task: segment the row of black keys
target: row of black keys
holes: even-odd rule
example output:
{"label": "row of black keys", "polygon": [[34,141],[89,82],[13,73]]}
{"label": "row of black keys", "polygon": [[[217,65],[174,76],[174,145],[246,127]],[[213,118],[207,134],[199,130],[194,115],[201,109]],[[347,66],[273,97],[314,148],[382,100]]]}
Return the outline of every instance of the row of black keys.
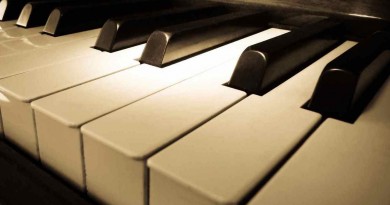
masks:
{"label": "row of black keys", "polygon": [[[268,22],[272,20],[267,12],[251,11],[242,11],[238,12],[228,8],[209,4],[191,7],[176,7],[172,9],[170,4],[154,4],[139,2],[123,2],[80,5],[73,1],[56,1],[44,2],[39,1],[26,4],[18,21],[24,20],[25,25],[36,25],[44,21],[37,21],[50,13],[44,31],[56,35],[60,35],[96,27],[98,23],[97,19],[106,19],[114,13],[119,14],[133,12],[127,16],[108,20],[104,25],[95,46],[101,50],[113,51],[130,47],[148,41],[140,61],[149,64],[162,67],[198,53],[230,42],[268,28]],[[306,25],[289,33],[249,47],[244,51],[239,60],[228,86],[254,94],[262,95],[297,73],[343,41],[345,36],[345,23],[327,19],[318,18],[317,22]],[[388,32],[383,31],[374,34],[327,65],[320,78],[314,93],[307,105],[308,109],[316,111],[328,116],[349,121],[353,121],[375,93],[389,73],[388,60],[384,63],[374,61],[386,50],[390,49],[390,36]],[[8,5],[3,15],[16,7],[13,1],[8,0]],[[51,11],[55,7],[66,4],[69,6],[59,7]],[[93,26],[90,22],[95,22]]]}

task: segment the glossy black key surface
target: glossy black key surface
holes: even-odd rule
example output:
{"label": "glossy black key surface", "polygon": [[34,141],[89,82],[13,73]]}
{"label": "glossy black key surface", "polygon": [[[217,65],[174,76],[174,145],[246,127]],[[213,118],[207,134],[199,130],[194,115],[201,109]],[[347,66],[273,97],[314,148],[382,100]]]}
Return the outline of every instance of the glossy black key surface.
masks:
{"label": "glossy black key surface", "polygon": [[326,66],[319,79],[311,99],[308,105],[308,109],[318,112],[326,116],[352,122],[358,117],[359,113],[370,100],[382,83],[388,77],[390,70],[390,32],[377,32],[369,38],[363,41],[335,59]]}
{"label": "glossy black key surface", "polygon": [[182,24],[158,30],[152,33],[148,40],[145,48],[140,60],[141,62],[160,67],[165,66],[174,62],[201,52],[230,42],[266,29],[266,22],[265,13],[259,12],[245,11],[247,12],[237,12],[207,19],[191,22],[187,24]]}
{"label": "glossy black key surface", "polygon": [[212,5],[201,5],[203,6],[198,6],[169,9],[165,9],[160,11],[144,13],[117,18],[109,19],[103,26],[95,45],[95,48],[105,51],[111,52],[130,47],[142,43],[146,42],[150,34],[155,30],[161,27],[169,26],[177,24],[219,15],[228,12],[228,8]]}
{"label": "glossy black key surface", "polygon": [[269,91],[275,87],[300,71],[323,55],[325,53],[340,43],[340,35],[342,32],[342,28],[341,24],[330,20],[324,20],[317,22],[269,40],[248,47],[241,55],[237,63],[236,67],[228,84],[228,86],[244,91],[250,94],[262,95]]}
{"label": "glossy black key surface", "polygon": [[89,3],[92,4],[94,3],[90,0],[53,0],[49,1],[44,1],[30,2],[25,5],[22,10],[20,14],[16,24],[19,26],[27,28],[44,25],[46,22],[52,10],[59,6],[83,4]]}
{"label": "glossy black key surface", "polygon": [[0,19],[1,21],[5,21],[10,20],[17,19],[24,5],[29,2],[37,1],[39,0],[1,0],[0,5]]}
{"label": "glossy black key surface", "polygon": [[136,12],[149,11],[154,11],[169,7],[171,5],[167,2],[166,4],[162,2],[153,2],[153,3],[142,1],[138,1],[134,2],[130,1],[117,1],[115,2],[106,2],[92,5],[68,6],[59,7],[53,10],[50,15],[44,28],[43,32],[50,35],[57,36],[98,28],[102,26],[106,20],[112,17],[121,16],[132,13]]}

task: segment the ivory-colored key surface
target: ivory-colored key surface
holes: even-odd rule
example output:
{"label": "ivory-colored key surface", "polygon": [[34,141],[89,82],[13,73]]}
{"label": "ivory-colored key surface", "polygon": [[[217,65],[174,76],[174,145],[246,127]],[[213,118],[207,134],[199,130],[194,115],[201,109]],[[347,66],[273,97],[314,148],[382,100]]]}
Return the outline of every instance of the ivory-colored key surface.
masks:
{"label": "ivory-colored key surface", "polygon": [[150,169],[150,204],[237,204],[289,153],[321,119],[321,115],[300,108],[309,98],[319,75],[327,63],[354,45],[354,42],[346,42],[264,96],[251,95],[223,113],[152,157],[147,161]]}
{"label": "ivory-colored key surface", "polygon": [[229,79],[237,61],[230,61],[197,76],[173,86],[91,122],[82,127],[85,165],[86,169],[86,185],[88,193],[95,196],[108,204],[147,204],[144,200],[148,195],[147,186],[148,178],[146,164],[147,158],[156,152],[225,109],[246,95],[244,92],[231,89],[222,85]]}
{"label": "ivory-colored key surface", "polygon": [[84,124],[101,116],[139,100],[172,85],[196,75],[221,64],[229,60],[233,57],[237,57],[247,46],[259,41],[268,39],[286,32],[285,30],[273,29],[265,31],[212,50],[175,64],[168,66],[163,69],[147,65],[143,65],[105,77],[60,93],[32,102],[35,115],[38,137],[39,151],[42,162],[48,165],[67,178],[72,182],[81,188],[84,186],[80,136],[81,135],[79,127]]}
{"label": "ivory-colored key surface", "polygon": [[[3,45],[13,50],[14,51],[9,53],[3,52],[0,53],[0,56],[13,55],[16,53],[27,52],[32,50],[45,48],[50,46],[71,43],[76,42],[79,40],[95,37],[99,34],[100,29],[93,30],[72,34],[67,35],[58,37],[54,37],[49,35],[42,35],[44,34],[30,36],[22,38],[18,38],[1,43],[0,45]],[[89,45],[90,48],[93,44]]]}
{"label": "ivory-colored key surface", "polygon": [[45,66],[52,65],[76,58],[78,57],[90,55],[101,52],[89,47],[94,44],[95,38],[89,38],[66,45],[59,45],[36,50],[25,53],[20,53],[15,55],[7,56],[0,57],[0,79],[6,78],[15,75],[31,71]]}
{"label": "ivory-colored key surface", "polygon": [[10,21],[1,21],[0,24],[0,32],[1,32],[8,29],[12,28],[16,28],[16,20],[12,20]]}
{"label": "ivory-colored key surface", "polygon": [[340,205],[350,204],[363,205],[369,204],[374,205],[390,204],[389,192],[390,188],[390,114],[388,107],[390,103],[390,80],[388,80],[355,123],[351,124],[329,118],[313,133],[305,143],[252,200],[249,205],[269,204],[286,204],[295,205],[310,204],[325,205],[329,204]]}
{"label": "ivory-colored key surface", "polygon": [[15,53],[17,52],[13,49],[5,45],[0,44],[0,56],[11,55]]}
{"label": "ivory-colored key surface", "polygon": [[3,42],[11,40],[17,38],[15,39],[19,39],[25,37],[37,35],[40,35],[40,33],[38,32],[42,31],[43,27],[37,27],[28,29],[17,27],[13,28],[12,28],[5,30],[0,31],[0,42]]}
{"label": "ivory-colored key surface", "polygon": [[0,80],[0,90],[3,94],[3,98],[0,102],[1,106],[4,131],[6,138],[14,142],[26,150],[36,158],[39,156],[37,146],[33,114],[30,104],[32,101],[51,94],[94,80],[134,66],[139,65],[139,62],[131,59],[140,57],[143,49],[144,45],[140,45],[135,47],[123,50],[113,53],[109,53],[97,51],[94,54],[77,58],[60,63],[48,66],[8,78]]}
{"label": "ivory-colored key surface", "polygon": [[[100,52],[90,48],[93,44],[95,40],[94,38],[87,38],[83,40],[77,41],[77,43],[66,45],[59,45],[51,47],[47,47],[37,51],[24,52],[19,54],[16,50],[5,45],[0,44],[0,79],[6,78],[15,75],[30,71],[47,65],[52,65],[69,59]],[[37,36],[38,44],[44,45],[47,38],[38,38],[40,36]],[[0,129],[0,133],[3,134],[3,129],[1,123]],[[84,37],[85,33],[80,36]],[[47,41],[48,43],[51,41]]]}

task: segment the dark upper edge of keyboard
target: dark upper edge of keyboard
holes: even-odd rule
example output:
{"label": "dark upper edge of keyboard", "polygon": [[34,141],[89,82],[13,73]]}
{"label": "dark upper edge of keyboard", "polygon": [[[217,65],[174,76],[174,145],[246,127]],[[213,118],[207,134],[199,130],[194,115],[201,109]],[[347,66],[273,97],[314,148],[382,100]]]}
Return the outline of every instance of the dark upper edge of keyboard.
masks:
{"label": "dark upper edge of keyboard", "polygon": [[0,21],[6,21],[10,20],[17,19],[25,4],[29,2],[33,2],[38,1],[40,0],[1,0],[0,5]]}
{"label": "dark upper edge of keyboard", "polygon": [[62,6],[54,9],[50,15],[43,31],[44,33],[49,34],[55,36],[64,35],[68,34],[101,27],[107,19],[112,17],[124,15],[133,12],[138,12],[148,10],[152,11],[152,9],[156,11],[170,6],[170,4],[165,4],[162,2],[149,3],[141,1],[134,2],[122,1],[109,3],[107,2],[90,5],[90,4],[83,5],[69,6]]}
{"label": "dark upper edge of keyboard", "polygon": [[81,4],[91,2],[90,0],[52,0],[50,1],[44,1],[30,2],[25,5],[22,10],[16,23],[17,26],[28,28],[36,26],[40,26],[45,24],[51,12],[58,6],[73,5]]}

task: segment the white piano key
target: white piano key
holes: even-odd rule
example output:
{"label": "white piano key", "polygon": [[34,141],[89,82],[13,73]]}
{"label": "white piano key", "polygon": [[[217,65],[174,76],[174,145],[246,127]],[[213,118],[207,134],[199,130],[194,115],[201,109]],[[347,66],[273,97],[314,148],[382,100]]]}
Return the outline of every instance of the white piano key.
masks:
{"label": "white piano key", "polygon": [[389,79],[355,123],[351,124],[333,119],[327,119],[310,137],[307,141],[252,200],[249,205],[269,204],[288,204],[292,205],[307,204],[328,205],[326,204],[342,205],[346,204],[363,205],[367,204],[374,205],[390,204],[389,192],[390,188],[390,165],[389,161],[390,153],[390,111],[387,107],[390,103],[390,81]]}
{"label": "white piano key", "polygon": [[201,124],[225,109],[246,95],[244,92],[231,89],[222,85],[229,80],[237,61],[230,61],[200,75],[178,84],[93,121],[85,125],[81,128],[83,136],[85,165],[86,169],[86,185],[88,193],[109,204],[147,204],[144,200],[147,195],[147,186],[148,178],[146,164],[147,158],[165,146]]}
{"label": "white piano key", "polygon": [[4,21],[0,22],[0,32],[1,32],[8,29],[12,28],[16,28],[16,20],[12,20],[10,21]]}
{"label": "white piano key", "polygon": [[[88,31],[82,32],[67,35],[56,37],[41,34],[17,39],[7,41],[0,44],[12,49],[13,49],[13,52],[0,52],[0,56],[13,55],[16,53],[19,53],[39,49],[45,48],[50,46],[76,42],[79,40],[95,37],[99,34],[100,29],[96,29]],[[91,43],[90,47],[93,45]]]}
{"label": "white piano key", "polygon": [[31,71],[45,66],[52,65],[66,61],[75,58],[89,55],[101,52],[100,51],[90,48],[93,44],[96,39],[94,38],[88,38],[83,40],[82,40],[67,44],[68,45],[59,45],[36,50],[31,51],[26,53],[20,53],[15,55],[7,56],[0,57],[0,79],[6,78],[15,75]]}
{"label": "white piano key", "polygon": [[237,204],[259,183],[320,120],[321,115],[300,108],[309,98],[319,75],[326,64],[355,44],[352,42],[346,42],[264,96],[251,95],[223,113],[152,157],[147,161],[150,168],[150,204]]}
{"label": "white piano key", "polygon": [[68,61],[48,66],[8,78],[0,80],[0,90],[3,94],[5,100],[0,101],[2,112],[4,131],[6,138],[16,143],[36,158],[38,158],[38,154],[36,137],[34,125],[34,120],[30,103],[34,100],[82,84],[120,71],[134,66],[139,65],[139,61],[131,60],[140,56],[143,50],[144,45],[140,45],[135,47],[119,51],[114,53],[110,53],[97,51],[95,54],[73,59]]}
{"label": "white piano key", "polygon": [[39,35],[40,35],[40,33],[43,29],[43,27],[36,27],[27,29],[19,27],[14,27],[16,28],[11,28],[6,30],[2,30],[0,33],[0,42],[3,42],[8,41],[13,39],[17,39],[30,36]]}
{"label": "white piano key", "polygon": [[[143,65],[124,71],[106,77],[42,99],[33,102],[32,106],[35,112],[35,120],[37,128],[39,149],[40,156],[43,163],[53,168],[62,175],[69,179],[73,183],[80,188],[84,187],[82,160],[81,157],[80,126],[94,119],[139,100],[172,85],[189,78],[239,56],[243,49],[255,42],[271,38],[286,32],[285,30],[274,29],[273,28],[215,49],[169,66],[162,69],[147,65]],[[68,146],[63,146],[63,143],[68,144]]]}
{"label": "white piano key", "polygon": [[0,56],[11,55],[16,53],[17,52],[13,49],[7,46],[0,44]]}

